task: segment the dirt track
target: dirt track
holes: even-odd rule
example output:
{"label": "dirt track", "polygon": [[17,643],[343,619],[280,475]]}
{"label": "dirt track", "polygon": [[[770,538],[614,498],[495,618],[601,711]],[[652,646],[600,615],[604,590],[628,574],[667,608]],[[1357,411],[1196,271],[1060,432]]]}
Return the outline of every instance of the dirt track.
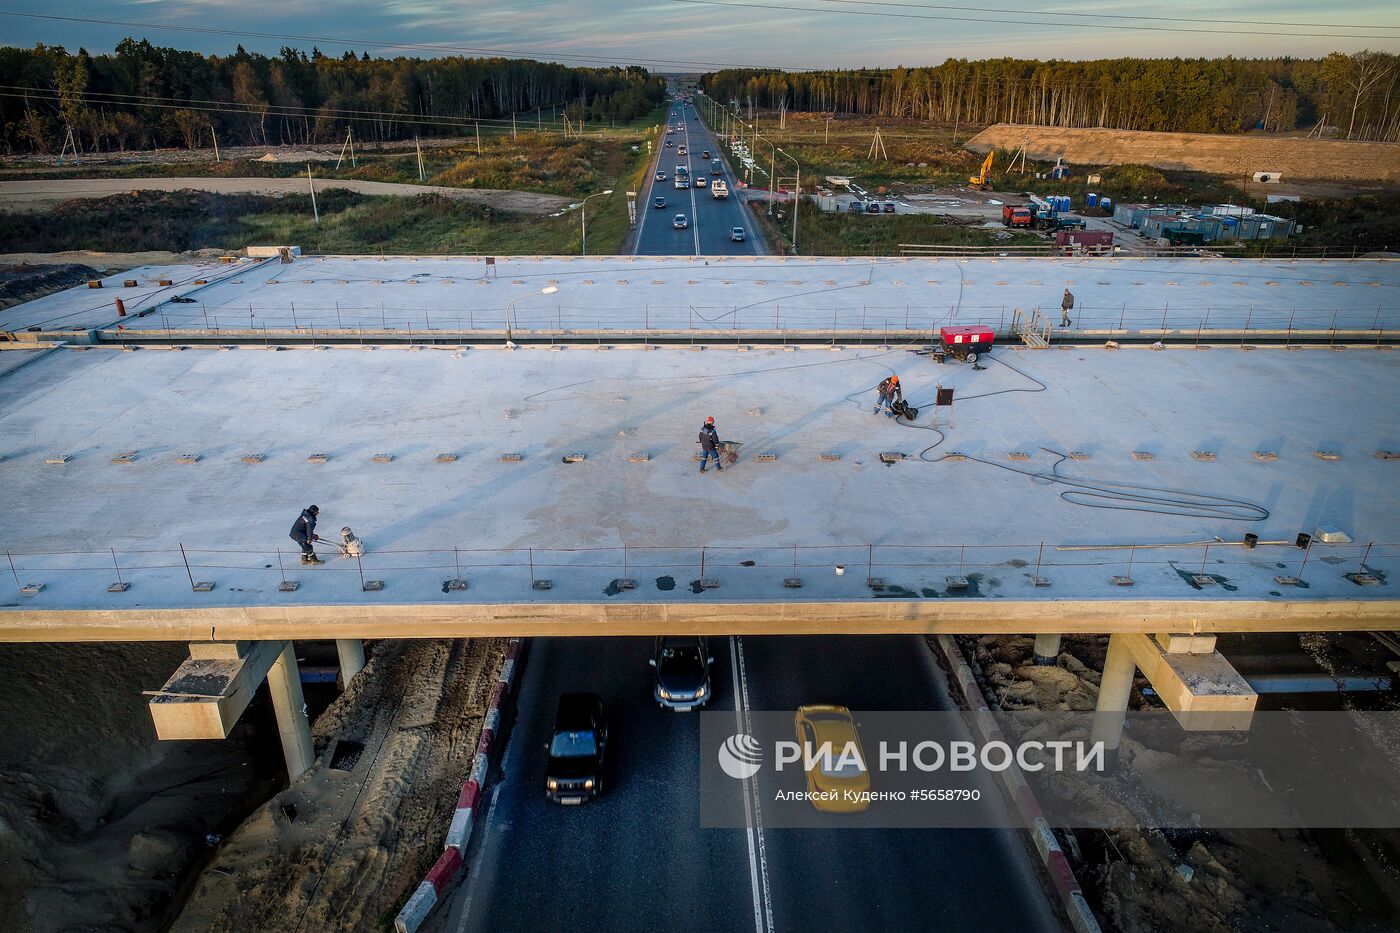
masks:
{"label": "dirt track", "polygon": [[1283,173],[1285,180],[1334,179],[1374,182],[1400,182],[1400,145],[1254,136],[1149,132],[996,124],[976,135],[964,147],[980,153],[994,147],[1014,151],[1026,143],[1029,158],[1048,160],[1062,157],[1072,165],[1144,164],[1170,170],[1192,171],[1241,177],[1257,172]]}
{"label": "dirt track", "polygon": [[[13,180],[0,181],[0,210],[33,212],[46,210],[58,203],[77,198],[99,198],[142,190],[172,191],[194,190],[225,194],[243,193],[272,195],[305,194],[309,189],[305,178],[227,178],[173,177],[167,178]],[[413,196],[435,194],[514,212],[541,215],[555,213],[570,204],[570,198],[557,195],[512,190],[476,189],[353,180],[317,179],[317,190],[340,188],[368,195]]]}

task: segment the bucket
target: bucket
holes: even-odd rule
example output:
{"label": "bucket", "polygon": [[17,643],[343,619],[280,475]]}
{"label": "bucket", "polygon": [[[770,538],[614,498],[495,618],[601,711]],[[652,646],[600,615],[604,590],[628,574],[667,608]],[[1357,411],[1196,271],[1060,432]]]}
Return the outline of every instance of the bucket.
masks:
{"label": "bucket", "polygon": [[837,576],[843,576],[846,569],[844,565],[835,565],[835,572]]}
{"label": "bucket", "polygon": [[1255,549],[1259,540],[1259,536],[1254,533],[1246,533],[1244,537],[1244,547],[1247,549]]}
{"label": "bucket", "polygon": [[1309,547],[1311,540],[1311,535],[1307,533],[1299,532],[1295,541],[1295,546],[1299,549],[1306,549]]}

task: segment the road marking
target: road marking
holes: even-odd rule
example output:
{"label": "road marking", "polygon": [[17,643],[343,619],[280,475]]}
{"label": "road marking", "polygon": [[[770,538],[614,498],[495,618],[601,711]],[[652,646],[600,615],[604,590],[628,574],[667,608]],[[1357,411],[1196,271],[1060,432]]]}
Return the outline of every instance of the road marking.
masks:
{"label": "road marking", "polygon": [[[757,781],[756,776],[742,782],[744,800],[750,875],[754,904],[755,933],[773,933],[774,925],[768,872]],[[747,681],[741,638],[730,635],[731,664],[737,731],[751,735]]]}
{"label": "road marking", "polygon": [[[482,873],[478,871],[469,871],[468,877],[458,929],[460,933],[464,933],[468,928],[468,921],[475,894],[477,882]],[[485,824],[477,852],[484,860],[497,805],[504,779],[495,786],[492,792],[490,805],[487,810]]]}

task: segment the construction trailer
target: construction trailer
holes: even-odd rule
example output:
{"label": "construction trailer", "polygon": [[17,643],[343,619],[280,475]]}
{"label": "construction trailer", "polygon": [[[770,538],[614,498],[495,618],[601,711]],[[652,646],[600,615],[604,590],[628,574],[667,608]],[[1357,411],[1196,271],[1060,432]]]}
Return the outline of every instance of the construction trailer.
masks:
{"label": "construction trailer", "polygon": [[1055,234],[1055,246],[1058,253],[1069,256],[1082,255],[1103,255],[1113,253],[1113,231],[1091,231],[1079,229],[1060,229]]}

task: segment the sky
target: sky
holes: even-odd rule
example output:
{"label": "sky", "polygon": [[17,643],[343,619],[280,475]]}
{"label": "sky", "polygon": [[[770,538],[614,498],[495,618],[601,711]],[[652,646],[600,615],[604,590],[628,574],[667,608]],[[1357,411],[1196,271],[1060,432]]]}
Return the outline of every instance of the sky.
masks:
{"label": "sky", "polygon": [[[1400,4],[1393,0],[1240,0],[1178,0],[1170,4],[1145,4],[1138,0],[1067,0],[1046,5],[1025,0],[615,0],[209,0],[69,0],[62,4],[32,0],[0,0],[0,12],[117,21],[124,25],[0,15],[0,45],[29,46],[40,43],[105,52],[126,36],[149,39],[153,44],[227,55],[240,43],[249,50],[272,54],[285,44],[337,55],[349,48],[377,55],[491,54],[491,50],[581,65],[636,63],[664,73],[706,71],[726,66],[770,66],[790,68],[928,66],[953,58],[1245,57],[1318,57],[1332,51],[1380,50],[1400,53]],[[394,49],[381,43],[432,44],[437,49]],[[222,34],[203,30],[263,33],[264,37]],[[1049,12],[1081,14],[1076,17],[1048,16]]]}

